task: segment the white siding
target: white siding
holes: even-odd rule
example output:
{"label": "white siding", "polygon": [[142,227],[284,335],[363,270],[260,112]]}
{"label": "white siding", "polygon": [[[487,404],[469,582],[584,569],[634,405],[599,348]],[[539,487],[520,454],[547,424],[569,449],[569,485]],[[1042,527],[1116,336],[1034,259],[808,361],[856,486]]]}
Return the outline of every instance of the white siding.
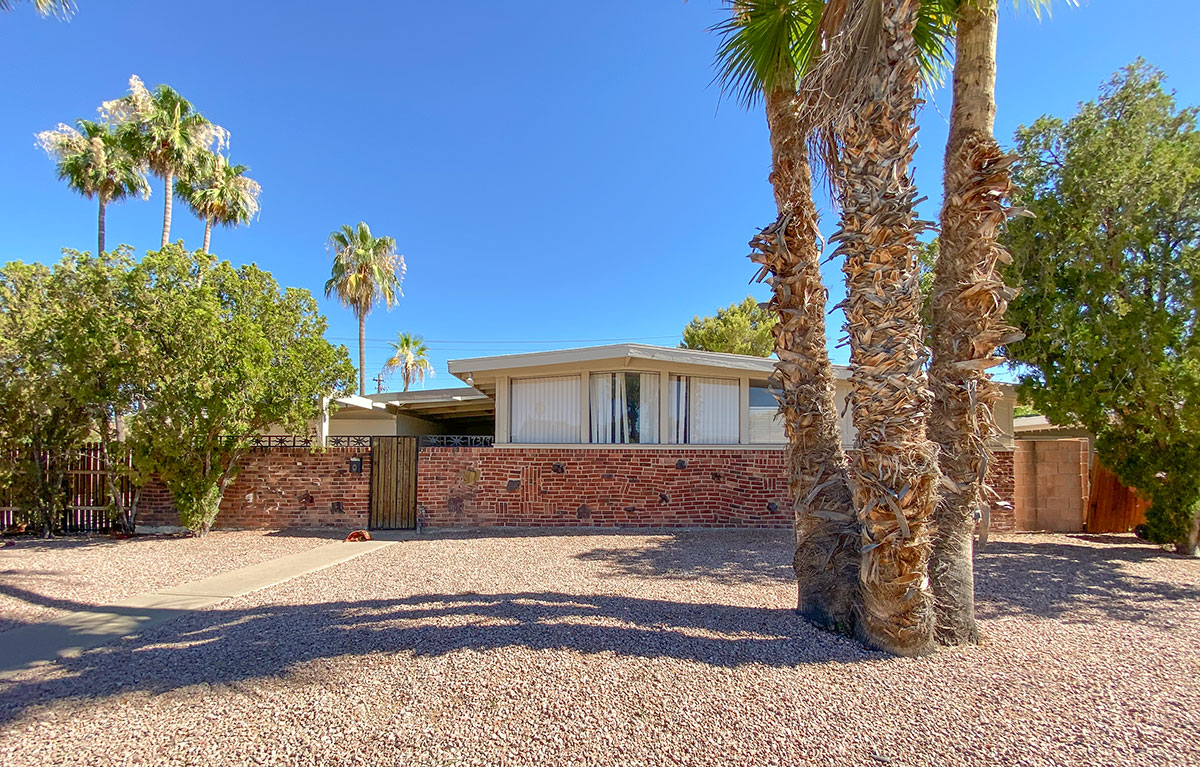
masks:
{"label": "white siding", "polygon": [[516,443],[578,443],[580,436],[580,376],[557,376],[540,378],[514,379],[511,384],[510,415],[510,441]]}

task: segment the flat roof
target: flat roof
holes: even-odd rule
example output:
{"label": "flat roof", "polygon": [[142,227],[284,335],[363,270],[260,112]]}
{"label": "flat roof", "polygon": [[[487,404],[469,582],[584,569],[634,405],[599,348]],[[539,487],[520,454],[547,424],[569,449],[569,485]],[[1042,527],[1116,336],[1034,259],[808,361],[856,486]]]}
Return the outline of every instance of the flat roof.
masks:
{"label": "flat roof", "polygon": [[[457,359],[448,361],[449,372],[462,379],[471,374],[491,371],[619,359],[641,359],[673,363],[716,367],[765,374],[769,375],[775,368],[776,359],[633,343],[619,343],[606,345],[537,352]],[[849,378],[849,369],[843,366],[834,366],[837,378]]]}

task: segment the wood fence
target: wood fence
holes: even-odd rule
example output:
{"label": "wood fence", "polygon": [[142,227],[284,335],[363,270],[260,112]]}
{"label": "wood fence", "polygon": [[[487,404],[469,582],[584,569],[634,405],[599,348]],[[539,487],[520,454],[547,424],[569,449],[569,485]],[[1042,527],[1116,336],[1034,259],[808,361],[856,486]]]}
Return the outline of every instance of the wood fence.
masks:
{"label": "wood fence", "polygon": [[1086,517],[1086,531],[1090,533],[1127,533],[1146,521],[1146,509],[1150,506],[1150,502],[1141,498],[1135,489],[1125,487],[1113,472],[1102,465],[1095,457],[1092,466],[1090,488]]}
{"label": "wood fence", "polygon": [[[64,532],[98,532],[110,529],[113,523],[109,513],[108,477],[102,466],[100,445],[89,444],[79,451],[65,473],[66,509],[57,521],[58,529]],[[16,502],[11,486],[0,487],[0,529],[6,529],[20,522],[29,522]],[[120,491],[126,504],[131,500],[128,482],[122,478]]]}

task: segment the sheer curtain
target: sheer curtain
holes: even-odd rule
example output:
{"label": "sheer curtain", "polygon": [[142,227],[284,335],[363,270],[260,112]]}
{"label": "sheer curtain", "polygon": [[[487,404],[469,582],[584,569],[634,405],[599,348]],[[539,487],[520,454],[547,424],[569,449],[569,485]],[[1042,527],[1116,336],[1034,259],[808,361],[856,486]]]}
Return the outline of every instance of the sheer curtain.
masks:
{"label": "sheer curtain", "polygon": [[670,433],[668,442],[675,444],[686,444],[688,440],[687,425],[688,399],[688,377],[671,375],[670,380],[670,388],[668,400],[669,413],[668,418]]}
{"label": "sheer curtain", "polygon": [[616,372],[592,373],[589,386],[590,436],[592,444],[629,444],[658,442],[658,397],[659,387],[657,374]]}
{"label": "sheer curtain", "polygon": [[580,439],[580,396],[578,375],[513,380],[510,387],[510,440],[516,443],[578,443]]}

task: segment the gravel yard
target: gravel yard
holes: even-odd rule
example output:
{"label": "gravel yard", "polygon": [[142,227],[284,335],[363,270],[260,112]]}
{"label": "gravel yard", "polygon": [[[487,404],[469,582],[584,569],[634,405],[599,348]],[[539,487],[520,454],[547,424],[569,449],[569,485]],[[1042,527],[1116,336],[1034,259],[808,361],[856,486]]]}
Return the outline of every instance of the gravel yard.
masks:
{"label": "gravel yard", "polygon": [[890,659],[810,628],[794,616],[787,532],[714,531],[636,534],[504,533],[424,536],[182,618],[0,686],[0,763],[7,765],[89,764],[202,765],[651,765],[1177,765],[1200,764],[1200,561],[1169,557],[1128,537],[998,536],[978,561],[980,608],[988,644],[914,660]]}
{"label": "gravel yard", "polygon": [[16,545],[0,548],[0,632],[28,623],[51,620],[81,606],[105,604],[144,592],[155,591],[311,548],[341,536],[334,533],[279,534],[261,531],[214,532],[203,538],[144,536],[119,541],[107,536],[48,539],[25,537],[9,539]]}

